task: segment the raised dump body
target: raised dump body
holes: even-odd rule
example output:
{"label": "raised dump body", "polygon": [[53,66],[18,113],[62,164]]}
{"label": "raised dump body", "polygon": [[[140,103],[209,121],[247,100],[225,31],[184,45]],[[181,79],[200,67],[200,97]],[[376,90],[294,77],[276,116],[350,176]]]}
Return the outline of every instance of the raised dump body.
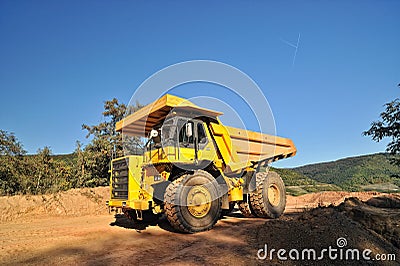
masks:
{"label": "raised dump body", "polygon": [[182,98],[167,94],[116,123],[116,130],[126,135],[148,138],[143,155],[130,155],[112,160],[111,168],[110,189],[111,198],[108,202],[108,206],[121,209],[129,217],[134,220],[152,219],[164,213],[173,227],[180,231],[192,233],[210,229],[217,221],[221,215],[221,211],[228,213],[236,203],[245,217],[262,217],[277,218],[282,214],[286,203],[285,188],[282,180],[276,173],[260,172],[261,167],[280,159],[294,156],[297,152],[293,142],[289,139],[223,125],[219,117],[223,113],[200,107]]}

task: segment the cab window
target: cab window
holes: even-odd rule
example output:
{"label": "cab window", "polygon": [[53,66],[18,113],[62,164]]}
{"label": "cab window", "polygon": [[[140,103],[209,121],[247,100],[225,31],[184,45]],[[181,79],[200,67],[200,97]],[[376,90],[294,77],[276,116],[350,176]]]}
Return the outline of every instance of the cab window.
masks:
{"label": "cab window", "polygon": [[202,123],[197,123],[197,127],[198,141],[199,144],[206,144],[207,142],[207,137],[205,132],[204,127]]}
{"label": "cab window", "polygon": [[194,142],[194,137],[192,133],[192,136],[188,137],[186,133],[186,123],[187,123],[191,124],[192,128],[194,128],[193,125],[194,125],[193,122],[189,121],[188,122],[183,120],[179,120],[178,125],[179,129],[179,143],[184,145],[193,144]]}

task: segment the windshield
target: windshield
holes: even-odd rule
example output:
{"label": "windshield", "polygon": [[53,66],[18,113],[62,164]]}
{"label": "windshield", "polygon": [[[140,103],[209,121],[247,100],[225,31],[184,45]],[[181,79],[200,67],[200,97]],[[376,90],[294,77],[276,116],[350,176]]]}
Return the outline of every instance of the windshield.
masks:
{"label": "windshield", "polygon": [[174,125],[173,121],[175,120],[171,119],[164,122],[161,128],[161,136],[162,146],[174,146],[175,144],[176,129],[176,125]]}

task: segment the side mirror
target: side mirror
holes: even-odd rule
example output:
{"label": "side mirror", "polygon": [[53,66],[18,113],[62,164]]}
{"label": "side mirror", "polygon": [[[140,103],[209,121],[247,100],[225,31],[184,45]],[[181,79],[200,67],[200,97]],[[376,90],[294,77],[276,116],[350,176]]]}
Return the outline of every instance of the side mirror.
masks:
{"label": "side mirror", "polygon": [[161,141],[161,137],[158,131],[159,130],[152,129],[150,133],[150,136],[153,141],[155,144],[159,144]]}
{"label": "side mirror", "polygon": [[150,137],[153,138],[157,137],[158,135],[158,131],[154,129],[152,129],[150,133]]}
{"label": "side mirror", "polygon": [[186,135],[189,139],[192,135],[193,137],[193,129],[192,125],[194,124],[188,122],[189,123],[186,123],[185,127],[186,133]]}

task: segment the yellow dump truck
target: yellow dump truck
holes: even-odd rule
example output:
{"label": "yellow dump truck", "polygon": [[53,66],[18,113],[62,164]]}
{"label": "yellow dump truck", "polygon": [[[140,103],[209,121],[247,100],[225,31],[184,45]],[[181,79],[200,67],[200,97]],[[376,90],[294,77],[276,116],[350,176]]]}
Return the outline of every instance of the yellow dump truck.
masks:
{"label": "yellow dump truck", "polygon": [[219,118],[223,113],[199,107],[186,99],[167,94],[116,123],[116,130],[127,136],[135,136],[147,139],[143,155],[129,155],[111,160],[110,199],[106,204],[111,208],[120,208],[125,215],[134,220],[153,220],[164,214],[172,226],[178,231],[192,233],[211,229],[222,215],[231,211],[236,203],[245,217],[253,217],[277,218],[283,213],[286,203],[286,197],[284,184],[278,173],[261,171],[266,166],[273,161],[294,156],[296,152],[296,148],[290,139],[255,132],[223,125]]}

